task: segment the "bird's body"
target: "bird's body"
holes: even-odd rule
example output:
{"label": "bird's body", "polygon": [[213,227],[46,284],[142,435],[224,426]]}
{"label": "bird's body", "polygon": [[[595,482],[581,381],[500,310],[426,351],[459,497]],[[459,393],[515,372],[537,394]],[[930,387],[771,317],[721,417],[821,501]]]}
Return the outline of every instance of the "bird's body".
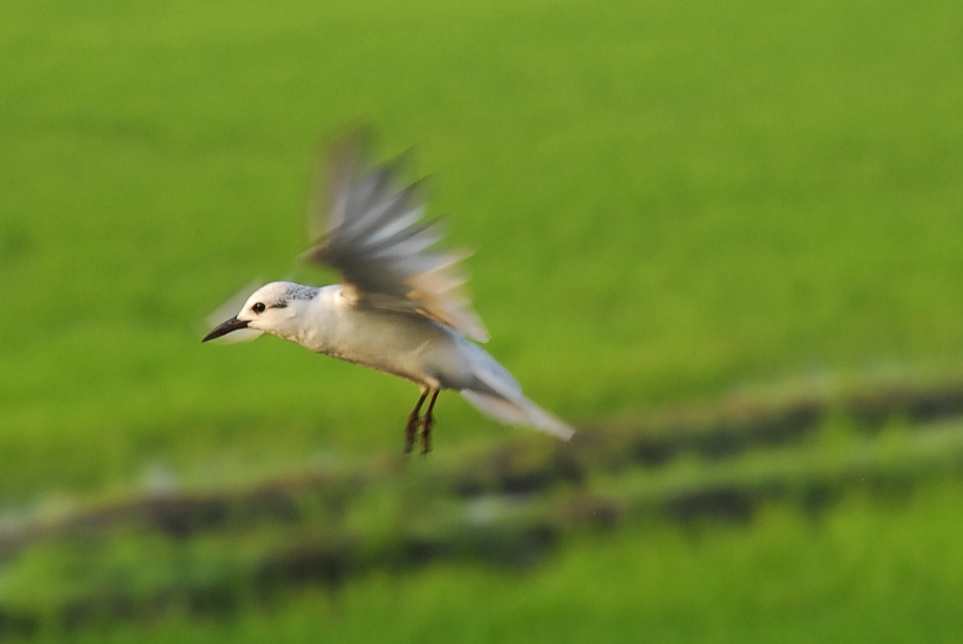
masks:
{"label": "bird's body", "polygon": [[[295,342],[306,349],[401,377],[425,387],[461,390],[472,384],[469,356],[477,347],[449,328],[422,316],[354,304],[346,297],[342,286],[336,284],[313,290],[313,298],[293,302],[286,307],[294,314],[270,333]],[[279,282],[268,286],[281,290],[304,286]]]}
{"label": "bird's body", "polygon": [[[471,339],[487,341],[487,333],[459,288],[464,281],[454,268],[463,255],[437,253],[432,247],[441,237],[435,224],[421,224],[421,205],[414,198],[413,186],[397,191],[391,188],[394,166],[370,167],[364,163],[363,148],[354,142],[341,151],[335,165],[333,199],[323,214],[326,225],[322,241],[308,253],[308,259],[337,268],[344,278],[342,283],[317,288],[288,282],[272,282],[253,292],[239,313],[210,332],[204,342],[244,328],[271,334],[298,343],[306,349],[407,379],[420,387],[421,395],[407,422],[405,447],[409,452],[419,426],[424,452],[429,451],[433,406],[441,389],[455,390],[483,413],[504,422],[536,427],[567,440],[574,430],[527,399],[511,374]],[[422,417],[421,408],[430,395],[427,410]]]}

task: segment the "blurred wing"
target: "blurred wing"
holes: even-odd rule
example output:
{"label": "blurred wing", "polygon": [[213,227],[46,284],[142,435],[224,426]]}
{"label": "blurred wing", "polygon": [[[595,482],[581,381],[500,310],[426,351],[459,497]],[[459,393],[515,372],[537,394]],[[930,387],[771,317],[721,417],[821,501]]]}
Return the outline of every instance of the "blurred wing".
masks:
{"label": "blurred wing", "polygon": [[327,202],[315,200],[310,213],[309,228],[313,225],[318,243],[305,254],[309,262],[327,265],[337,270],[356,302],[383,309],[416,313],[448,326],[477,341],[487,341],[488,335],[463,289],[466,279],[457,265],[469,253],[440,251],[435,246],[444,236],[439,221],[422,222],[425,206],[417,183],[401,188],[396,187],[401,160],[381,165],[368,162],[365,134],[355,134],[335,146],[328,183]]}

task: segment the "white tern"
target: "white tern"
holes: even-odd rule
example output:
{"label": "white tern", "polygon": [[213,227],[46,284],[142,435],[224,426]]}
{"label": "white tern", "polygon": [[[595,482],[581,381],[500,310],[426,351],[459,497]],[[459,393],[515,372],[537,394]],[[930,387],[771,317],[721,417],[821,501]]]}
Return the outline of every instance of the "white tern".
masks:
{"label": "white tern", "polygon": [[457,265],[468,253],[442,252],[435,245],[444,237],[438,221],[423,221],[425,205],[417,183],[399,188],[397,177],[402,161],[380,164],[369,161],[365,134],[357,133],[333,146],[326,200],[316,200],[309,212],[309,225],[314,225],[316,243],[305,255],[306,261],[331,267],[341,275],[341,283],[317,288],[285,281],[269,283],[255,290],[236,315],[214,328],[203,339],[203,343],[242,329],[254,337],[266,332],[297,343],[310,350],[408,379],[420,387],[420,395],[406,422],[405,453],[411,452],[416,434],[420,436],[423,454],[431,450],[432,413],[440,390],[455,390],[484,414],[505,423],[535,427],[568,441],[574,429],[527,399],[513,375],[473,341],[487,342],[488,335],[462,288],[465,280]]}

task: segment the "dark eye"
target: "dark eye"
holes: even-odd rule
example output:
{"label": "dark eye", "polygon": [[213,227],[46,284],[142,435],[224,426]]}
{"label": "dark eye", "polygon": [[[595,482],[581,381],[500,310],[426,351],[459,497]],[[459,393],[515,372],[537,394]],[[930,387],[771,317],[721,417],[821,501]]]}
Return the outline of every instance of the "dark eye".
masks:
{"label": "dark eye", "polygon": [[258,302],[259,303],[255,303],[252,307],[252,310],[257,314],[259,314],[265,311],[266,307],[264,303]]}

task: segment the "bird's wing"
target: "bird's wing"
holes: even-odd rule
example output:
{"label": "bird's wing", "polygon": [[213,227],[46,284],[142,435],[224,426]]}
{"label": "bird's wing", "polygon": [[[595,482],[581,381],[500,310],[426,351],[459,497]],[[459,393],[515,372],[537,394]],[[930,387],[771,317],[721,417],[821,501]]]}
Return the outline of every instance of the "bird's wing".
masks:
{"label": "bird's wing", "polygon": [[332,267],[340,273],[349,296],[357,303],[384,309],[419,314],[450,327],[476,340],[486,341],[489,335],[473,309],[463,287],[466,279],[457,264],[470,253],[442,251],[435,246],[444,236],[439,221],[422,221],[425,205],[418,182],[399,188],[397,177],[402,160],[380,165],[369,161],[365,134],[358,132],[333,147],[326,199],[314,199],[309,214],[309,231],[317,242],[306,254],[307,261]]}

